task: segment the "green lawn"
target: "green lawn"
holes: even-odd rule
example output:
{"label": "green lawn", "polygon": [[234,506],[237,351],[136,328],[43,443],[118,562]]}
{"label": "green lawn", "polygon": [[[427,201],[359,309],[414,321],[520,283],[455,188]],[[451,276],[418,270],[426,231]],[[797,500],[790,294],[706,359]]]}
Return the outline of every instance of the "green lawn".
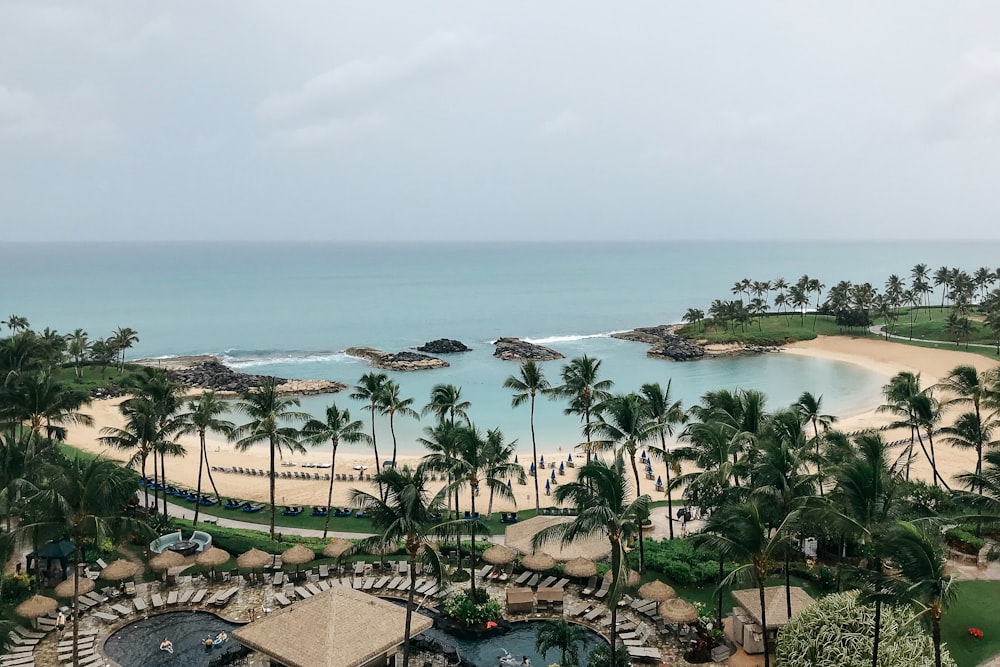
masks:
{"label": "green lawn", "polygon": [[868,335],[866,331],[858,330],[850,331],[840,328],[831,316],[808,314],[803,318],[795,314],[787,315],[769,314],[759,320],[755,320],[744,327],[737,326],[735,333],[731,330],[725,331],[712,327],[703,328],[699,325],[686,325],[678,331],[680,335],[713,343],[725,343],[742,342],[766,345],[777,345],[790,342],[815,339],[817,335],[840,335],[848,333],[855,335]]}
{"label": "green lawn", "polygon": [[[992,656],[1000,653],[1000,624],[997,613],[1000,596],[1000,581],[965,581],[956,583],[957,599],[945,613],[942,622],[942,638],[959,667],[974,667]],[[978,641],[968,634],[968,629],[974,627],[981,629],[984,633],[984,638]]]}

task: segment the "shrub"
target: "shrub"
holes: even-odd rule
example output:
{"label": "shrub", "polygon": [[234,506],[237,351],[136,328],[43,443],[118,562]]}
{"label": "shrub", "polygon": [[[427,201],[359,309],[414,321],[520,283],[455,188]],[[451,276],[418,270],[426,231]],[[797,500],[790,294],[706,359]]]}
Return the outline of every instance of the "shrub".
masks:
{"label": "shrub", "polygon": [[[868,667],[872,662],[874,611],[872,606],[859,604],[856,592],[828,595],[794,618],[782,631],[778,637],[776,648],[776,666],[781,667]],[[919,623],[914,623],[910,609],[883,604],[881,615],[881,635],[879,647],[879,663],[881,667],[930,667],[934,665],[934,652],[932,640]],[[955,667],[955,663],[944,646],[942,652],[942,665]]]}
{"label": "shrub", "polygon": [[[700,585],[715,582],[718,577],[718,555],[706,547],[697,546],[689,539],[662,540],[658,541],[647,539],[644,543],[647,569],[661,573],[674,584],[682,586]],[[629,554],[630,565],[634,568],[638,566],[638,550],[632,550]],[[733,569],[732,565],[724,564],[726,573]]]}
{"label": "shrub", "polygon": [[[477,602],[473,600],[467,592],[461,592],[452,596],[445,602],[444,609],[445,615],[457,621],[472,625],[480,625],[492,621],[499,621],[502,615],[502,608],[499,601],[486,596],[485,601]],[[480,600],[483,596],[477,596]]]}
{"label": "shrub", "polygon": [[985,545],[985,540],[972,534],[959,525],[948,530],[945,532],[947,543],[952,547],[967,554],[977,554]]}

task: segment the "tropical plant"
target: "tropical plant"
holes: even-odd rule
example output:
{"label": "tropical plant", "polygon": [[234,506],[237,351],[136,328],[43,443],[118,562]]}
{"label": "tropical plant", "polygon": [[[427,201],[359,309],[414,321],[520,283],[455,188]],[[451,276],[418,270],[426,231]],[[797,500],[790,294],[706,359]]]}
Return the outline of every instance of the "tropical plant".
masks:
{"label": "tropical plant", "polygon": [[380,410],[383,415],[388,415],[391,435],[393,444],[392,467],[396,467],[397,457],[397,441],[394,426],[394,419],[396,415],[418,418],[418,413],[411,407],[414,402],[414,398],[401,398],[400,393],[400,385],[393,380],[389,380],[383,385],[380,397]]}
{"label": "tropical plant", "polygon": [[517,407],[528,401],[530,405],[530,429],[532,441],[532,464],[535,470],[534,481],[536,504],[536,512],[540,510],[539,477],[541,473],[538,467],[537,446],[534,424],[535,403],[537,394],[548,394],[550,390],[550,385],[541,369],[534,360],[528,360],[521,363],[519,375],[511,375],[504,382],[503,387],[513,390],[512,406]]}
{"label": "tropical plant", "polygon": [[228,437],[235,427],[233,423],[220,417],[228,411],[228,404],[217,397],[215,391],[205,391],[198,398],[187,402],[188,412],[179,415],[177,419],[178,426],[177,435],[180,436],[198,433],[199,441],[199,462],[196,493],[198,499],[195,504],[193,523],[197,527],[201,502],[202,477],[203,467],[207,472],[218,503],[222,501],[212,475],[206,443],[206,435],[209,430],[219,433]]}
{"label": "tropical plant", "polygon": [[563,411],[568,415],[578,415],[583,423],[583,434],[585,438],[583,445],[586,456],[586,462],[590,461],[593,454],[592,433],[592,417],[597,405],[607,399],[609,390],[614,385],[611,380],[599,379],[600,374],[601,360],[584,355],[584,356],[572,359],[561,371],[562,384],[552,389],[552,395],[568,398],[569,404]]}
{"label": "tropical plant", "polygon": [[586,631],[582,626],[563,619],[543,621],[537,629],[535,641],[535,650],[544,657],[553,649],[559,651],[560,659],[558,663],[561,667],[576,667],[580,666],[581,648],[585,645]]}
{"label": "tropical plant", "polygon": [[366,443],[371,439],[364,431],[360,420],[352,420],[349,410],[345,409],[341,410],[334,403],[326,408],[324,420],[311,419],[305,423],[302,429],[302,435],[316,446],[329,440],[331,445],[331,471],[323,534],[323,539],[327,538],[329,528],[336,463],[336,457],[339,445],[342,441],[349,444]]}
{"label": "tropical plant", "polygon": [[82,329],[78,328],[73,333],[67,336],[68,346],[68,353],[72,357],[77,378],[82,377],[82,366],[88,355],[90,348],[90,342],[88,341],[87,332]]}
{"label": "tropical plant", "polygon": [[[381,462],[379,457],[375,424],[375,416],[381,405],[383,388],[388,381],[388,376],[384,373],[370,372],[362,375],[350,396],[351,399],[368,402],[364,409],[370,412],[371,420],[371,442],[374,452],[376,472],[382,470]],[[380,486],[380,493],[384,490]]]}
{"label": "tropical plant", "polygon": [[432,413],[436,415],[439,421],[448,420],[453,426],[457,417],[467,420],[467,413],[471,406],[470,402],[462,399],[461,388],[451,384],[437,384],[432,388],[429,402],[422,408],[421,415],[426,415]]}
{"label": "tropical plant", "polygon": [[[159,428],[159,418],[149,400],[131,400],[120,404],[119,409],[125,420],[122,427],[102,427],[99,441],[102,445],[125,451],[133,451],[126,465],[132,466],[139,465],[141,477],[144,483],[147,478],[146,469],[148,457],[155,452],[156,445],[161,439]],[[144,508],[149,509],[148,494],[149,486],[143,483]],[[154,511],[158,505],[158,497],[155,484],[156,478],[154,474]]]}
{"label": "tropical plant", "polygon": [[2,324],[6,325],[10,330],[12,334],[16,334],[19,331],[26,331],[30,327],[29,322],[26,317],[15,315],[10,315],[7,320],[3,321]]}
{"label": "tropical plant", "polygon": [[[517,441],[507,441],[500,428],[494,428],[487,432],[482,454],[487,478],[514,480],[524,484],[526,477],[523,467],[513,462]],[[490,485],[487,513],[487,518],[491,520],[494,495],[494,488]]]}
{"label": "tropical plant", "polygon": [[68,387],[47,371],[20,374],[13,382],[11,394],[12,403],[11,407],[20,419],[24,420],[30,429],[39,435],[45,434],[48,439],[64,440],[66,435],[65,424],[93,425],[93,421],[91,417],[78,411],[82,406],[91,404],[90,398],[86,392]]}
{"label": "tropical plant", "polygon": [[290,409],[299,405],[298,399],[280,395],[277,381],[273,378],[267,378],[261,386],[241,394],[241,399],[236,406],[236,411],[247,417],[250,421],[235,428],[230,436],[238,451],[245,451],[257,444],[266,442],[269,446],[269,491],[270,509],[269,534],[273,538],[275,534],[275,488],[276,454],[282,456],[286,449],[291,452],[306,452],[299,439],[301,434],[294,426],[281,426],[307,420],[309,415]]}
{"label": "tropical plant", "polygon": [[668,505],[668,531],[670,539],[674,539],[674,515],[672,503],[671,469],[674,462],[671,453],[667,448],[666,436],[674,436],[674,426],[682,424],[686,421],[687,417],[683,410],[681,400],[672,400],[671,391],[672,380],[668,380],[666,388],[662,388],[658,383],[647,383],[642,385],[640,391],[644,404],[644,408],[653,422],[651,432],[659,436],[660,442],[660,448],[650,448],[651,455],[657,457],[665,463],[666,479],[665,485]]}
{"label": "tropical plant", "polygon": [[820,449],[821,442],[819,429],[822,425],[824,433],[837,421],[837,416],[822,414],[822,395],[817,397],[807,391],[802,393],[794,406],[803,422],[811,424],[813,429],[815,449],[815,459],[820,482],[819,487],[820,494],[823,494],[821,463],[822,459]]}
{"label": "tropical plant", "polygon": [[118,327],[112,336],[113,344],[120,356],[119,361],[119,371],[123,372],[124,368],[125,356],[126,351],[139,341],[138,333],[130,327]]}

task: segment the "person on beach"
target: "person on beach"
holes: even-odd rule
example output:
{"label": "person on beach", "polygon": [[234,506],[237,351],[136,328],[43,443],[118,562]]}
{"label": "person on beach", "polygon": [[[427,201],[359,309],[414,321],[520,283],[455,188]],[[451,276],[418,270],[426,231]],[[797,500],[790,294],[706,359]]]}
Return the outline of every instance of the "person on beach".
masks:
{"label": "person on beach", "polygon": [[165,651],[172,654],[173,652],[173,647],[172,643],[168,638],[164,638],[159,647],[161,651]]}
{"label": "person on beach", "polygon": [[62,637],[64,631],[66,626],[66,618],[64,613],[61,610],[57,616],[56,625],[60,637]]}

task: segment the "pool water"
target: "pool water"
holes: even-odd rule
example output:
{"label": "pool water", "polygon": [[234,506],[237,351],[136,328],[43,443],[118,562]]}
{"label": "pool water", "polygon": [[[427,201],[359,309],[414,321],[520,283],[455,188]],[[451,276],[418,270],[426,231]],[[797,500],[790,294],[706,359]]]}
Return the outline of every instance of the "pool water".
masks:
{"label": "pool water", "polygon": [[[234,650],[240,646],[231,636],[233,630],[241,626],[222,620],[216,615],[204,612],[171,612],[148,617],[130,624],[118,630],[109,637],[104,646],[105,653],[123,667],[157,667],[162,666],[207,667],[210,661],[221,656],[223,652]],[[210,650],[202,644],[207,637],[217,635],[221,630],[230,635],[230,639]],[[165,637],[173,643],[174,653],[169,653],[158,648]]]}
{"label": "pool water", "polygon": [[[543,622],[535,621],[513,623],[511,631],[503,635],[488,639],[465,639],[451,635],[435,627],[422,633],[439,641],[456,647],[461,657],[479,667],[500,667],[501,663],[500,658],[509,654],[514,663],[504,662],[502,667],[520,667],[523,659],[527,655],[532,667],[544,667],[560,661],[561,657],[557,649],[550,650],[546,656],[539,655],[535,649],[536,632]],[[585,641],[580,650],[580,664],[585,666],[592,650],[605,643],[604,639],[590,629],[585,628]]]}

